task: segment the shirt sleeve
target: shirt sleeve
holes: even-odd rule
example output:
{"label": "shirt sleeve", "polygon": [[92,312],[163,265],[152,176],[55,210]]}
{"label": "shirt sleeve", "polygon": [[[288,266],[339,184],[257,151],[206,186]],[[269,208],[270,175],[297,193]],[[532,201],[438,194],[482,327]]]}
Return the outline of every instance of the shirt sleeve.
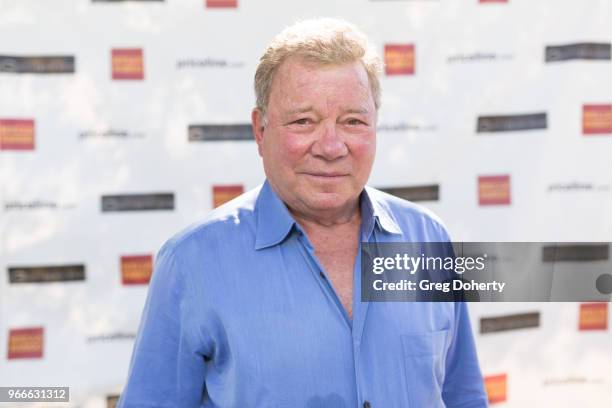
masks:
{"label": "shirt sleeve", "polygon": [[203,355],[197,351],[195,332],[192,321],[194,313],[190,313],[189,284],[186,280],[188,273],[181,266],[173,245],[166,242],[156,257],[154,272],[150,284],[145,305],[131,359],[127,383],[117,406],[121,408],[162,407],[200,407],[205,390],[204,382],[206,366]]}
{"label": "shirt sleeve", "polygon": [[446,374],[442,392],[443,400],[448,408],[481,408],[489,406],[479,365],[466,303],[462,302],[455,302],[455,328],[446,361]]}

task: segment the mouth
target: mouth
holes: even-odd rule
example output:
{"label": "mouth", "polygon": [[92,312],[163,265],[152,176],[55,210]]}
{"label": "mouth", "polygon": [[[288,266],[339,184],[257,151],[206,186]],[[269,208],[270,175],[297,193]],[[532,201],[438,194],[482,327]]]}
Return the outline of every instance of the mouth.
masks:
{"label": "mouth", "polygon": [[304,175],[314,178],[318,179],[327,180],[333,180],[340,179],[344,177],[347,177],[348,175],[347,173],[333,172],[305,172]]}

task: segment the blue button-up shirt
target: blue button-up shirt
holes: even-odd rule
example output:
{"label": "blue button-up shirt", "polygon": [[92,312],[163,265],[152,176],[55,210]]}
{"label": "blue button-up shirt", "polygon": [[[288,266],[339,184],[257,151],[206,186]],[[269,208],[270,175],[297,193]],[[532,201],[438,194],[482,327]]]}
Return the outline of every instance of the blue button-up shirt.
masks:
{"label": "blue button-up shirt", "polygon": [[[486,407],[487,403],[465,303],[393,302],[366,303],[360,301],[360,255],[356,259],[354,273],[353,321],[349,318],[325,272],[316,258],[313,245],[267,182],[262,186],[215,210],[204,220],[171,238],[159,252],[132,357],[128,382],[118,407],[180,407],[351,408],[369,406],[373,408]],[[439,221],[427,210],[366,186],[361,196],[361,241],[366,242],[416,241],[421,242],[448,241],[448,235]]]}

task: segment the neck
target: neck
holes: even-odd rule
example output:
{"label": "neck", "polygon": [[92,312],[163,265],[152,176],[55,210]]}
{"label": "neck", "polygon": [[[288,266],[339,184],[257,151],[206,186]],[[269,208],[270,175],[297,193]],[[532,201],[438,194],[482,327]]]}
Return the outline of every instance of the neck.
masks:
{"label": "neck", "polygon": [[324,212],[315,212],[317,213],[299,211],[295,208],[287,207],[298,224],[307,232],[314,230],[330,229],[355,226],[359,227],[361,223],[361,214],[358,199],[347,209],[343,209],[342,211]]}

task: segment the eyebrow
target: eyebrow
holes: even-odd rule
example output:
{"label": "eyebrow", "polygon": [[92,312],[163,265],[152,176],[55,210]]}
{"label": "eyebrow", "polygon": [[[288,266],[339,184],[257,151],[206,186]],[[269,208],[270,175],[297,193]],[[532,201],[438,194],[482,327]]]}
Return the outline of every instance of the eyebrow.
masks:
{"label": "eyebrow", "polygon": [[364,108],[360,108],[362,109],[347,109],[346,108],[345,113],[350,113],[365,114],[369,113],[368,109]]}
{"label": "eyebrow", "polygon": [[[294,109],[285,112],[289,115],[300,113],[305,113],[310,112],[315,110],[312,106],[302,108]],[[366,108],[357,108],[359,109],[351,108],[350,108],[342,110],[344,114],[348,113],[359,114],[366,114],[370,111]]]}
{"label": "eyebrow", "polygon": [[304,113],[309,112],[314,110],[315,109],[311,106],[310,106],[302,108],[294,109],[285,112],[285,113],[290,115],[298,113]]}

